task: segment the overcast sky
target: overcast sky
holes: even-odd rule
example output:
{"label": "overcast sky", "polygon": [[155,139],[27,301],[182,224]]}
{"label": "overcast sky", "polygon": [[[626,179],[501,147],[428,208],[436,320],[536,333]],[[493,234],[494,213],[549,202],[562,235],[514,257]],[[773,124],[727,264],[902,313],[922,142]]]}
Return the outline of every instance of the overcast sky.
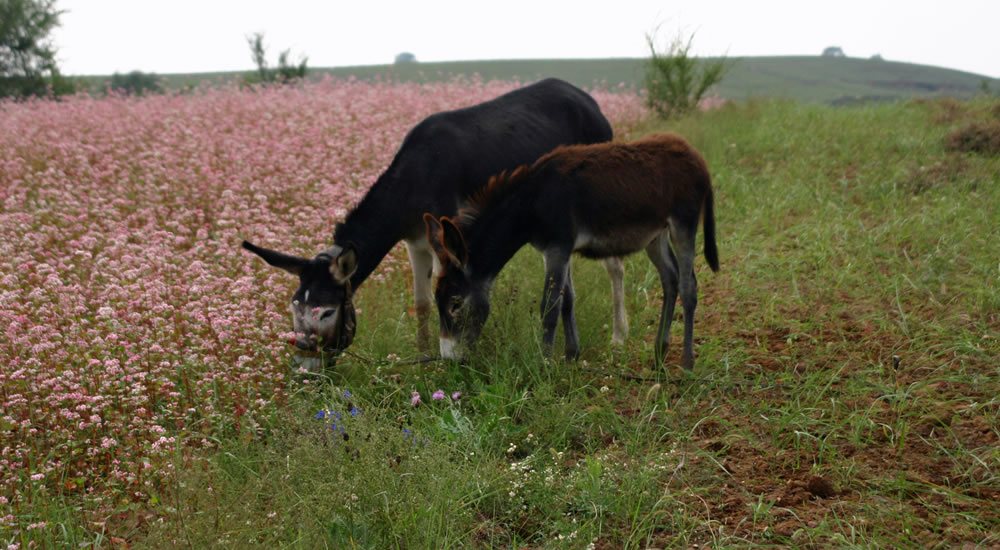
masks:
{"label": "overcast sky", "polygon": [[561,1],[531,0],[477,1],[415,0],[392,2],[373,0],[58,0],[62,26],[52,33],[64,75],[108,74],[136,70],[161,74],[253,69],[245,36],[263,31],[272,64],[281,50],[291,49],[293,61],[301,54],[307,55],[310,68],[391,63],[398,52],[409,51],[421,61],[503,59],[643,57],[647,54],[644,36],[658,27],[663,41],[680,31],[694,34],[696,55],[762,56],[769,55],[818,55],[826,46],[840,46],[848,56],[866,58],[879,53],[884,59],[953,68],[1000,78],[1000,50],[995,39],[1000,19],[1000,0],[819,1],[744,0],[659,0]]}

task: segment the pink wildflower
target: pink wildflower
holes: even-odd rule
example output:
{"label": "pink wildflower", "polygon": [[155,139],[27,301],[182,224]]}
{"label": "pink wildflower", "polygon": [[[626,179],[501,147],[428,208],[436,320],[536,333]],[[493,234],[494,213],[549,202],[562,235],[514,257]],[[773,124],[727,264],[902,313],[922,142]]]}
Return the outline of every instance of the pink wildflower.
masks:
{"label": "pink wildflower", "polygon": [[433,393],[432,398],[432,399],[436,401],[444,399],[445,395],[444,391],[440,389],[438,389]]}
{"label": "pink wildflower", "polygon": [[415,391],[412,392],[411,400],[411,404],[412,406],[416,406],[420,404],[421,402],[421,397],[419,392]]}
{"label": "pink wildflower", "polygon": [[[388,165],[407,131],[429,114],[479,103],[518,87],[516,82],[467,80],[420,84],[328,80],[291,87],[249,89],[222,86],[144,98],[71,96],[58,101],[0,102],[0,244],[0,377],[4,390],[0,418],[17,433],[0,445],[0,469],[12,475],[0,476],[0,495],[10,495],[32,478],[32,471],[12,465],[26,455],[50,456],[51,470],[33,480],[80,478],[94,502],[117,502],[111,495],[148,499],[142,492],[128,492],[126,486],[154,487],[168,478],[177,443],[166,437],[165,425],[176,426],[204,446],[212,446],[197,427],[229,422],[237,409],[249,423],[289,397],[286,341],[294,343],[287,312],[288,276],[262,267],[233,244],[246,237],[272,247],[295,241],[302,251],[325,247],[332,218],[340,221]],[[626,139],[647,113],[638,95],[595,90],[591,93],[614,126],[615,134]],[[406,256],[398,246],[380,265],[387,280],[408,274]],[[317,207],[315,196],[321,197],[331,208]],[[44,408],[65,412],[38,415]],[[410,403],[421,403],[415,391]]]}

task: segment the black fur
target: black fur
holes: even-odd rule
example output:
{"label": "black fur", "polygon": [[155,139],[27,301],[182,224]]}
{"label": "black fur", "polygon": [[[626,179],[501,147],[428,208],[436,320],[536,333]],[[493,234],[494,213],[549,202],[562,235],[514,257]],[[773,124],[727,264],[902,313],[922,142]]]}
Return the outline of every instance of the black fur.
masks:
{"label": "black fur", "polygon": [[567,82],[550,78],[471,107],[434,114],[423,120],[408,133],[392,162],[361,201],[335,229],[334,245],[353,243],[359,252],[359,266],[351,280],[356,289],[366,279],[395,244],[404,239],[421,238],[424,232],[423,213],[449,217],[456,214],[461,204],[486,185],[492,175],[532,162],[560,145],[601,143],[613,139],[612,128],[592,97]]}
{"label": "black fur", "polygon": [[[474,106],[435,114],[423,120],[408,133],[390,165],[334,232],[334,245],[325,258],[300,259],[244,243],[244,247],[262,257],[270,264],[299,275],[300,285],[293,298],[293,307],[303,311],[336,311],[370,275],[381,261],[400,240],[424,244],[423,214],[429,212],[437,216],[451,216],[487,183],[493,174],[532,162],[560,145],[601,143],[612,140],[612,129],[595,100],[583,91],[561,80],[547,79]],[[416,305],[418,321],[418,346],[427,348],[430,297],[418,298]],[[350,286],[336,280],[343,254],[347,250],[353,250],[357,256],[350,258]],[[300,347],[314,347],[334,336],[314,333],[299,341]],[[427,250],[422,258],[429,262],[432,255]],[[306,269],[313,264],[321,264],[319,269]],[[429,272],[425,280],[430,288]]]}

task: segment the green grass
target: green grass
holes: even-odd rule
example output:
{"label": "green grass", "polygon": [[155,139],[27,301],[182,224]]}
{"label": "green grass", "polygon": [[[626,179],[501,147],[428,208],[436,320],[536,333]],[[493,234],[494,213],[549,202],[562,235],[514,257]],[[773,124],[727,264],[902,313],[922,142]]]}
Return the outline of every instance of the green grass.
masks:
{"label": "green grass", "polygon": [[[984,79],[995,93],[1000,92],[1000,80],[945,68],[898,62],[853,58],[836,58],[816,56],[737,57],[723,80],[714,90],[719,96],[737,100],[770,97],[779,97],[800,101],[846,103],[870,101],[886,101],[916,97],[947,96],[969,98],[980,94]],[[328,74],[338,77],[368,79],[379,77],[407,81],[433,81],[460,75],[478,74],[485,79],[533,81],[545,77],[558,77],[584,87],[600,86],[613,87],[622,83],[637,90],[641,86],[645,69],[645,59],[620,58],[579,60],[498,60],[437,62],[397,65],[360,66],[310,69],[311,79]],[[239,79],[245,73],[163,74],[170,89],[210,81]]]}
{"label": "green grass", "polygon": [[[653,268],[642,255],[628,259],[626,282],[632,334],[624,350],[609,349],[611,307],[607,279],[599,263],[574,259],[583,359],[570,364],[542,359],[537,314],[542,262],[535,251],[523,250],[502,274],[493,293],[494,307],[475,358],[467,366],[436,362],[413,365],[386,359],[386,355],[415,356],[407,272],[362,288],[357,298],[360,325],[353,349],[334,369],[302,386],[288,406],[232,440],[221,441],[200,468],[178,472],[174,489],[129,536],[137,547],[454,548],[654,548],[776,546],[937,548],[1000,544],[1000,373],[1000,241],[1000,158],[944,152],[944,135],[968,121],[991,115],[987,103],[915,102],[844,109],[771,100],[734,105],[671,124],[705,154],[714,175],[721,270],[715,275],[698,259],[699,303],[696,336],[697,367],[691,374],[678,369],[679,345],[672,348],[666,368],[652,367],[652,342],[661,294]],[[315,414],[321,408],[339,411],[347,437]],[[436,388],[463,392],[458,402],[430,400]],[[422,393],[423,405],[410,407],[411,391]]]}

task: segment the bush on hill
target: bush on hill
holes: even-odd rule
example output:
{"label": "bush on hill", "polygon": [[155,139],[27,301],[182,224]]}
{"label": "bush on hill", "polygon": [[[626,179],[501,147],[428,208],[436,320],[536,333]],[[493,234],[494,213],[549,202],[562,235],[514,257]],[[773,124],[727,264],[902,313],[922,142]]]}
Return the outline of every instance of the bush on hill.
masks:
{"label": "bush on hill", "polygon": [[659,51],[651,34],[646,36],[650,54],[645,75],[646,104],[661,117],[665,119],[679,116],[694,109],[712,86],[721,81],[730,65],[725,57],[709,61],[705,60],[699,61],[690,55],[693,36],[687,38],[675,37],[665,50]]}

